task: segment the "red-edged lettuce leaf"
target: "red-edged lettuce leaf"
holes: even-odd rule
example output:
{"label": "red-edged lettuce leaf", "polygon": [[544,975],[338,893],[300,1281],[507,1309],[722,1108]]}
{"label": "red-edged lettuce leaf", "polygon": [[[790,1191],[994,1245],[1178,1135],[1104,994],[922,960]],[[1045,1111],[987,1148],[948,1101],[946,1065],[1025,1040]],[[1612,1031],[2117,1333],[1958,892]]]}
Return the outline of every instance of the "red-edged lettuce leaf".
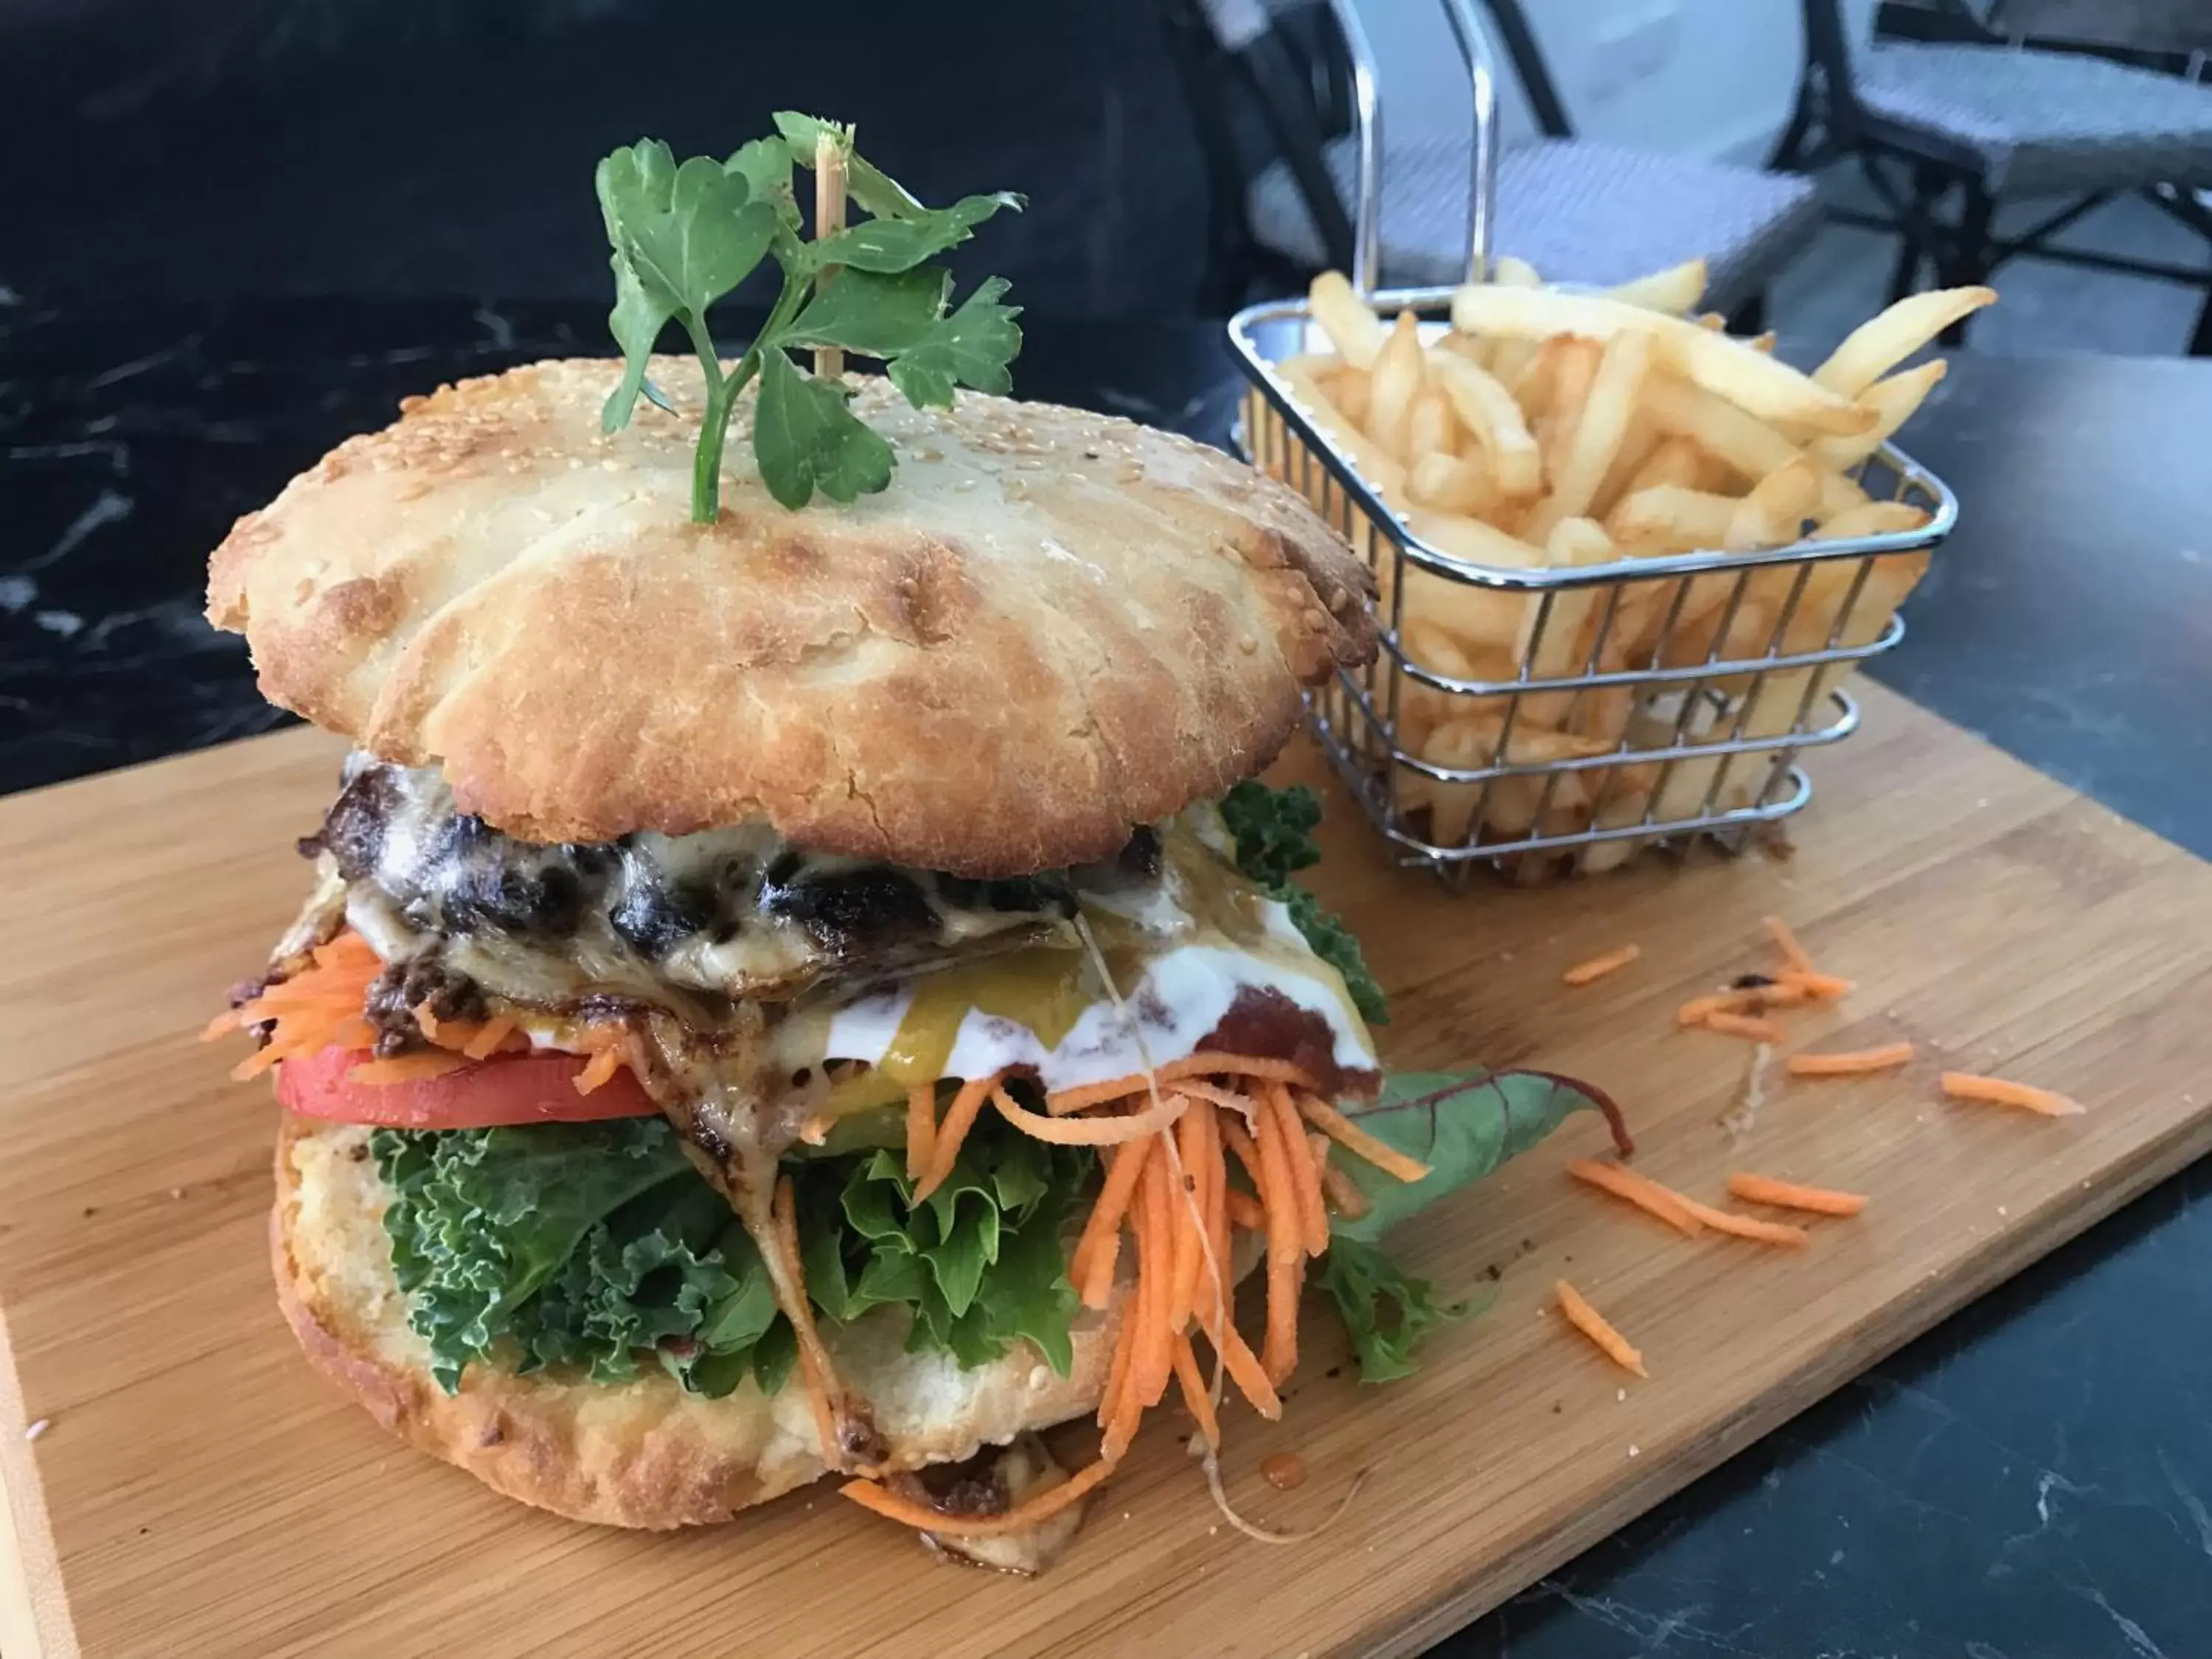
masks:
{"label": "red-edged lettuce leaf", "polygon": [[1562,1077],[1539,1072],[1508,1071],[1463,1076],[1427,1073],[1398,1075],[1387,1079],[1377,1103],[1358,1118],[1361,1128],[1431,1168],[1419,1182],[1403,1182],[1352,1157],[1338,1164],[1365,1195],[1370,1207],[1357,1221],[1340,1217],[1333,1223],[1331,1248],[1318,1263],[1318,1284],[1337,1302],[1366,1382],[1404,1376],[1413,1370],[1412,1350],[1431,1329],[1468,1311],[1464,1305],[1439,1304],[1429,1282],[1405,1273],[1375,1242],[1398,1222],[1488,1174],[1502,1163],[1535,1145],[1577,1109],[1602,1111],[1625,1149],[1628,1139],[1617,1109],[1602,1094]]}

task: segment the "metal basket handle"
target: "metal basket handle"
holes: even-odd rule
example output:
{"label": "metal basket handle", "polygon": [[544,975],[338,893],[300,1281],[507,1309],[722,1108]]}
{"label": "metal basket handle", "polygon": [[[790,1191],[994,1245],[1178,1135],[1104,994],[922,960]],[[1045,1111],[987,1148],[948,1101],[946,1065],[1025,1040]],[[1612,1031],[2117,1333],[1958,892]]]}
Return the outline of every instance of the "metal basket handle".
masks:
{"label": "metal basket handle", "polygon": [[[1382,116],[1376,58],[1353,0],[1328,0],[1351,59],[1358,168],[1352,284],[1364,297],[1381,287]],[[1474,119],[1469,182],[1469,247],[1465,281],[1474,283],[1486,280],[1491,260],[1498,148],[1495,58],[1487,32],[1469,0],[1440,0],[1471,81]]]}

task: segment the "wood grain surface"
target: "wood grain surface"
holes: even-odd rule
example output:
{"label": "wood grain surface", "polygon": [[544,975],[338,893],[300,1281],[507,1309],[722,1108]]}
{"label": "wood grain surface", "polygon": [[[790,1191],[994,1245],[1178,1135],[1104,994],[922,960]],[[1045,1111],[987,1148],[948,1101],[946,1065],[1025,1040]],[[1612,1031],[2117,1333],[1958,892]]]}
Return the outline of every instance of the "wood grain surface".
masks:
{"label": "wood grain surface", "polygon": [[[1222,1525],[1164,1408],[1060,1568],[1030,1583],[936,1564],[904,1535],[817,1487],[719,1528],[653,1536],[586,1528],[515,1506],[388,1439],[300,1359],[271,1300],[264,1248],[273,1110],[264,1088],[226,1080],[231,1054],[192,1040],[230,982],[253,971],[303,890],[291,838],[312,827],[335,783],[336,743],[301,731],[0,802],[0,1451],[10,1525],[0,1540],[0,1650],[38,1656],[471,1653],[1275,1655],[1413,1651],[1510,1594],[2212,1145],[2212,874],[2193,858],[1871,687],[1867,733],[1817,760],[1820,799],[1796,827],[1794,859],[1701,860],[1538,891],[1480,883],[1460,896],[1394,867],[1339,800],[1320,888],[1355,923],[1394,999],[1385,1057],[1403,1067],[1536,1062],[1596,1080],[1626,1103],[1649,1173],[1715,1202],[1733,1168],[1869,1192],[1862,1218],[1820,1222],[1807,1251],[1676,1236],[1566,1180],[1560,1164],[1606,1142],[1592,1115],[1398,1237],[1402,1255],[1454,1295],[1495,1296],[1486,1313],[1446,1331],[1411,1381],[1362,1389],[1319,1309],[1281,1425],[1231,1409],[1227,1473],[1243,1509],[1274,1527],[1310,1526],[1367,1474],[1342,1521],[1303,1547],[1263,1548]],[[1774,1084],[1740,1145],[1717,1122],[1740,1093],[1747,1050],[1735,1040],[1675,1029],[1676,1004],[1769,958],[1757,922],[1770,910],[1791,917],[1823,967],[1862,984],[1838,1011],[1792,1017],[1797,1045],[1840,1048],[1911,1036],[1922,1060],[1875,1079]],[[2060,1121],[1938,1099],[1942,1066],[2001,1071],[2078,1096],[2089,1114]],[[1614,1371],[1544,1310],[1564,1273],[1644,1348],[1650,1382]],[[1643,959],[1584,990],[1560,987],[1568,963],[1632,940]],[[1311,1478],[1284,1494],[1256,1478],[1261,1457],[1295,1448]]]}

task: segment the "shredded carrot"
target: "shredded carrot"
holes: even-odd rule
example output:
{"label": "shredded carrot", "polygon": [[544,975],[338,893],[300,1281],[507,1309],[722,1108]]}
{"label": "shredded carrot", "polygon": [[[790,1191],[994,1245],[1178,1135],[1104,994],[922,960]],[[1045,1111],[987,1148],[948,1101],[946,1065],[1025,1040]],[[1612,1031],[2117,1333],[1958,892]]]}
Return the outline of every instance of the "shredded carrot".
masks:
{"label": "shredded carrot", "polygon": [[1700,1028],[1715,1033],[1777,1046],[1788,1040],[1788,1031],[1777,1022],[1768,1018],[1716,1011],[1705,1016]]}
{"label": "shredded carrot", "polygon": [[1942,1092],[1949,1098],[2012,1106],[2052,1116],[2081,1115],[2086,1109],[2079,1103],[2052,1091],[1995,1077],[1948,1071],[1940,1078]]}
{"label": "shredded carrot", "polygon": [[1055,1116],[1115,1102],[1133,1095],[1149,1095],[1153,1082],[1164,1083],[1187,1077],[1224,1074],[1291,1084],[1310,1090],[1319,1090],[1319,1082],[1304,1069],[1284,1060],[1201,1051],[1157,1067],[1151,1074],[1135,1073],[1119,1079],[1054,1092],[1047,1097],[1048,1112]]}
{"label": "shredded carrot", "polygon": [[1845,1217],[1858,1215],[1869,1201],[1863,1194],[1797,1184],[1747,1172],[1735,1172],[1729,1176],[1728,1190],[1734,1196],[1747,1201],[1816,1213]]}
{"label": "shredded carrot", "polygon": [[500,1049],[517,1030],[517,1022],[511,1017],[499,1014],[484,1022],[462,1046],[461,1052],[469,1059],[477,1060],[487,1059]]}
{"label": "shredded carrot", "polygon": [[1087,1308],[1102,1309],[1107,1304],[1118,1253],[1120,1227],[1154,1143],[1147,1139],[1111,1150],[1109,1168],[1098,1197],[1070,1259],[1070,1279]]}
{"label": "shredded carrot", "polygon": [[462,1068],[468,1063],[460,1055],[444,1050],[434,1050],[368,1060],[351,1067],[347,1075],[349,1081],[375,1085],[389,1085],[440,1077]]}
{"label": "shredded carrot", "polygon": [[784,1308],[796,1334],[799,1368],[821,1443],[821,1456],[830,1468],[842,1468],[842,1455],[836,1431],[836,1414],[830,1390],[831,1368],[804,1289],[803,1267],[797,1231],[793,1184],[788,1175],[778,1179],[772,1199],[770,1216],[775,1244],[791,1285],[793,1306]]}
{"label": "shredded carrot", "polygon": [[1249,1126],[1256,1120],[1257,1103],[1252,1097],[1194,1079],[1179,1079],[1175,1080],[1175,1091],[1234,1112]]}
{"label": "shredded carrot", "polygon": [[1698,1221],[1717,1231],[1754,1241],[1790,1247],[1803,1247],[1810,1243],[1810,1235],[1802,1228],[1791,1224],[1771,1222],[1725,1211],[1684,1196],[1681,1202]]}
{"label": "shredded carrot", "polygon": [[245,1030],[265,1024],[272,1026],[268,1043],[233,1071],[240,1079],[254,1076],[286,1058],[310,1054],[329,1047],[365,1049],[374,1046],[376,1034],[362,1016],[368,989],[385,966],[358,935],[349,930],[311,951],[307,966],[211,1021],[203,1032],[203,1040],[213,1040],[229,1030]]}
{"label": "shredded carrot", "polygon": [[1850,994],[1856,988],[1855,981],[1842,977],[1792,967],[1778,977],[1782,986],[1801,989],[1809,996],[1822,1000],[1838,1000]]}
{"label": "shredded carrot", "polygon": [[1100,1401],[1097,1419],[1102,1431],[1110,1437],[1126,1389],[1138,1330],[1133,1298],[1123,1304],[1119,1317],[1107,1382]]}
{"label": "shredded carrot", "polygon": [[950,1516],[932,1507],[896,1495],[878,1483],[863,1480],[850,1481],[840,1490],[849,1498],[884,1518],[941,1536],[969,1538],[994,1536],[1027,1529],[1071,1506],[1107,1479],[1115,1462],[1103,1456],[1066,1480],[994,1516]]}
{"label": "shredded carrot", "polygon": [[1559,1308],[1569,1322],[1594,1343],[1611,1361],[1636,1376],[1648,1379],[1649,1374],[1639,1351],[1628,1342],[1571,1284],[1563,1279],[1555,1281],[1554,1291]]}
{"label": "shredded carrot", "polygon": [[[1189,1109],[1189,1098],[1177,1095],[1133,1114],[1104,1118],[1061,1119],[1034,1114],[1018,1105],[997,1079],[987,1079],[993,1103],[1009,1123],[1039,1139],[1059,1145],[1111,1146],[1140,1139],[1172,1127]],[[940,1144],[938,1160],[950,1174],[950,1164]],[[948,1113],[947,1126],[951,1125],[952,1115]]]}
{"label": "shredded carrot", "polygon": [[1261,1200],[1267,1214],[1267,1323],[1261,1361],[1270,1381],[1279,1387],[1295,1368],[1297,1305],[1301,1288],[1302,1243],[1291,1156],[1282,1121],[1271,1111],[1261,1114],[1257,1142],[1266,1180]]}
{"label": "shredded carrot", "polygon": [[1249,1231],[1264,1231],[1267,1226],[1266,1212],[1257,1199],[1240,1190],[1231,1188],[1225,1194],[1225,1206],[1229,1218],[1238,1229]]}
{"label": "shredded carrot", "polygon": [[1915,1058],[1915,1045],[1907,1040],[1867,1050],[1800,1054],[1790,1057],[1786,1069],[1792,1076],[1846,1076],[1863,1074],[1904,1066]]}
{"label": "shredded carrot", "polygon": [[909,1181],[917,1183],[922,1180],[933,1158],[936,1129],[934,1082],[916,1085],[908,1091],[906,1125],[907,1174]]}
{"label": "shredded carrot", "polygon": [[1292,1178],[1291,1197],[1301,1232],[1301,1245],[1306,1255],[1319,1256],[1328,1249],[1328,1225],[1319,1171],[1285,1086],[1272,1083],[1265,1094],[1267,1108],[1277,1118]]}
{"label": "shredded carrot", "polygon": [[1218,1125],[1224,1146],[1237,1156],[1253,1187],[1255,1195],[1264,1208],[1267,1185],[1264,1165],[1251,1131],[1243,1124],[1231,1119],[1222,1119]]}
{"label": "shredded carrot", "polygon": [[1813,1000],[1814,993],[1790,983],[1778,981],[1771,985],[1747,987],[1701,996],[1680,1006],[1677,1012],[1678,1024],[1686,1028],[1704,1025],[1716,1014],[1732,1014],[1754,1010],[1794,1007]]}
{"label": "shredded carrot", "polygon": [[1259,1414],[1272,1421],[1281,1418],[1281,1401],[1263,1365],[1231,1322],[1224,1323],[1220,1334],[1219,1352],[1228,1373]]}
{"label": "shredded carrot", "polygon": [[1176,1336],[1173,1354],[1174,1369],[1184,1401],[1197,1422],[1199,1430],[1206,1444],[1218,1449],[1221,1443],[1218,1416],[1214,1403],[1198,1370],[1195,1355],[1188,1334],[1180,1333]]}
{"label": "shredded carrot", "polygon": [[1176,1127],[1182,1189],[1170,1208],[1175,1243],[1174,1288],[1169,1315],[1170,1328],[1180,1334],[1184,1328],[1196,1304],[1206,1253],[1203,1236],[1206,1227],[1211,1192],[1210,1170],[1220,1158],[1218,1150],[1210,1150],[1207,1132],[1214,1117],[1211,1108],[1202,1103],[1185,1115]]}
{"label": "shredded carrot", "polygon": [[1689,1236],[1697,1237],[1703,1225],[1681,1195],[1659,1183],[1620,1166],[1585,1158],[1571,1159],[1565,1166],[1568,1175],[1630,1202]]}
{"label": "shredded carrot", "polygon": [[1563,982],[1569,987],[1583,987],[1625,968],[1640,957],[1640,945],[1632,943],[1571,966],[1562,975]]}
{"label": "shredded carrot", "polygon": [[963,1084],[935,1133],[932,1158],[927,1172],[915,1189],[911,1203],[918,1205],[951,1176],[964,1139],[999,1081],[998,1074],[968,1080]]}
{"label": "shredded carrot", "polygon": [[597,1048],[573,1080],[573,1085],[579,1095],[588,1095],[607,1083],[623,1063],[623,1054],[618,1047],[610,1044]]}
{"label": "shredded carrot", "polygon": [[1309,1121],[1353,1154],[1401,1181],[1410,1183],[1422,1180],[1431,1173],[1430,1167],[1396,1150],[1359,1127],[1338,1109],[1309,1091],[1298,1096],[1298,1109]]}
{"label": "shredded carrot", "polygon": [[1368,1200],[1358,1186],[1346,1172],[1332,1164],[1324,1163],[1322,1167],[1322,1174],[1326,1196],[1337,1212],[1348,1220],[1358,1220],[1367,1213],[1370,1206]]}
{"label": "shredded carrot", "polygon": [[1815,964],[1784,920],[1777,915],[1769,915],[1763,919],[1764,927],[1782,952],[1790,969],[1801,974],[1814,975],[1819,973]]}
{"label": "shredded carrot", "polygon": [[1142,1206],[1139,1237],[1140,1304],[1144,1317],[1132,1363],[1133,1380],[1141,1407],[1147,1408],[1162,1400],[1172,1372],[1172,1337],[1169,1323],[1175,1280],[1171,1181],[1165,1157],[1148,1160],[1138,1197]]}

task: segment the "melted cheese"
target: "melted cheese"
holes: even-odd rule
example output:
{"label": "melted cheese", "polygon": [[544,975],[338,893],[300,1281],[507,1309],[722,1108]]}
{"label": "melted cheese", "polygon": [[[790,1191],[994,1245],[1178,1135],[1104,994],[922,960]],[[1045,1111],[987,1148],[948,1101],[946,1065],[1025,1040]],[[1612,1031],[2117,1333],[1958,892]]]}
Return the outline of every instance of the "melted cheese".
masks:
{"label": "melted cheese", "polygon": [[1227,865],[1214,844],[1218,827],[1210,817],[1170,830],[1165,880],[1121,902],[1085,896],[1082,912],[1100,942],[1121,1000],[1118,1006],[1084,951],[1038,946],[902,981],[828,1007],[802,1011],[780,1031],[776,1054],[796,1072],[830,1061],[859,1061],[869,1068],[832,1086],[823,1109],[832,1117],[897,1102],[915,1085],[988,1076],[1012,1066],[1033,1069],[1048,1091],[1135,1074],[1193,1054],[1245,991],[1273,992],[1326,1025],[1337,1066],[1350,1073],[1377,1070],[1373,1044],[1338,972],[1312,951],[1283,905],[1268,899]]}

